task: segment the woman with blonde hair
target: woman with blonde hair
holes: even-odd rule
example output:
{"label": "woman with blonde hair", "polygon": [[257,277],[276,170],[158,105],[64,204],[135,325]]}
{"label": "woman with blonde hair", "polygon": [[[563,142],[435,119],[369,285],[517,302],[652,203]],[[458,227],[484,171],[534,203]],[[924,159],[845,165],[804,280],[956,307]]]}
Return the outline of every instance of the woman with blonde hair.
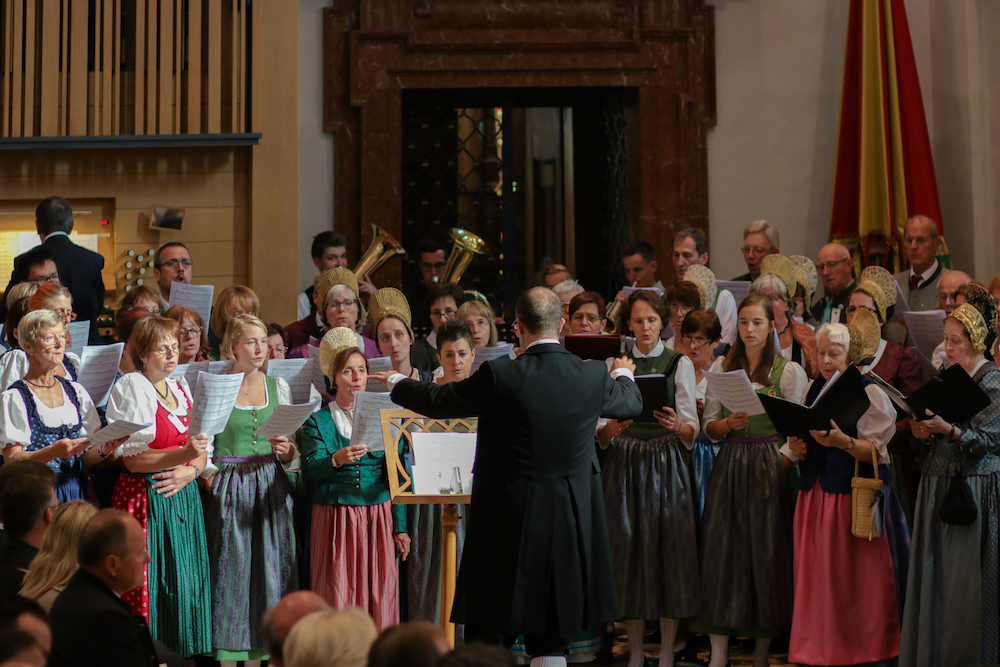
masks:
{"label": "woman with blonde hair", "polygon": [[457,314],[457,320],[467,323],[473,336],[474,348],[493,347],[497,345],[499,336],[495,321],[495,315],[490,306],[477,299],[472,299],[459,306]]}
{"label": "woman with blonde hair", "polygon": [[278,406],[292,404],[290,390],[285,380],[264,375],[262,368],[268,358],[267,327],[258,317],[242,313],[230,320],[221,348],[223,357],[234,364],[229,374],[243,374],[241,388],[225,428],[214,440],[214,454],[206,472],[207,483],[214,497],[208,521],[209,550],[212,569],[214,657],[221,661],[256,661],[267,657],[267,645],[261,622],[265,611],[297,587],[292,487],[283,469],[297,454],[289,437],[258,438],[257,432]]}
{"label": "woman with blonde hair", "polygon": [[284,663],[287,667],[366,667],[371,647],[378,635],[375,624],[365,612],[358,608],[354,607],[342,610],[326,610],[315,612],[304,617],[293,626],[285,642]]}
{"label": "woman with blonde hair", "polygon": [[255,292],[248,287],[240,285],[233,285],[224,289],[216,299],[210,318],[210,332],[219,340],[220,344],[213,344],[209,351],[209,357],[214,360],[220,360],[220,345],[229,324],[233,317],[240,314],[250,314],[259,317],[260,309],[260,302]]}
{"label": "woman with blonde hair", "polygon": [[97,509],[91,504],[83,500],[74,500],[58,506],[53,514],[51,523],[46,531],[41,548],[33,560],[25,576],[20,595],[36,600],[48,613],[55,599],[78,569],[77,550],[79,539],[90,519],[97,513]]}

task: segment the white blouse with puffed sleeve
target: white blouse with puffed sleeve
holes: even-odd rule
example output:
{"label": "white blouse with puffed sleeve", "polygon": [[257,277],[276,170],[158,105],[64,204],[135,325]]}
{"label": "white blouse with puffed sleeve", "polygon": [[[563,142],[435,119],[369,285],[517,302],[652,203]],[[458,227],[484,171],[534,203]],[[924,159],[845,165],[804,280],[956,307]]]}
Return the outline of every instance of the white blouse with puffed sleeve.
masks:
{"label": "white blouse with puffed sleeve", "polygon": [[[108,423],[123,420],[138,424],[149,423],[149,426],[132,435],[117,450],[118,456],[135,456],[149,449],[149,444],[156,439],[156,414],[159,402],[156,390],[147,377],[138,371],[123,375],[115,384],[108,402],[106,416]],[[183,377],[166,379],[167,388],[173,394],[178,407],[170,412],[179,417],[188,415],[187,404],[193,399],[188,385]]]}

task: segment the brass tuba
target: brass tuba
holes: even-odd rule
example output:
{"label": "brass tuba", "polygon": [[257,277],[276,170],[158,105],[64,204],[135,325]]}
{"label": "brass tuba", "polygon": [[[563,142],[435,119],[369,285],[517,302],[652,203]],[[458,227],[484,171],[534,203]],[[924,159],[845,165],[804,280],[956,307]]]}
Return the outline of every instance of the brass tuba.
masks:
{"label": "brass tuba", "polygon": [[379,226],[372,224],[374,237],[370,245],[353,271],[355,275],[359,280],[366,274],[374,273],[393,257],[397,255],[405,255],[406,251],[395,239]]}
{"label": "brass tuba", "polygon": [[451,228],[448,233],[454,243],[443,272],[443,276],[439,279],[435,276],[435,282],[450,283],[457,283],[468,267],[475,255],[482,255],[488,253],[488,246],[484,240],[471,232],[460,228]]}
{"label": "brass tuba", "polygon": [[[619,334],[617,321],[622,307],[622,302],[614,300],[606,307],[606,325],[603,331],[606,334]],[[636,286],[636,282],[632,282],[632,287]]]}

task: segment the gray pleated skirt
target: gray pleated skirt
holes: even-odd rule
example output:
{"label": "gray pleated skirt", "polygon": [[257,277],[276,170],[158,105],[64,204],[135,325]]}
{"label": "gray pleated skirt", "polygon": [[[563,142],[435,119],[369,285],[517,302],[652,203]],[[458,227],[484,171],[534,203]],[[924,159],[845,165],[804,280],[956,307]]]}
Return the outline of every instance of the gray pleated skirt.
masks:
{"label": "gray pleated skirt", "polygon": [[899,659],[899,667],[937,667],[943,665],[990,665],[998,663],[1000,639],[1000,587],[998,583],[998,554],[1000,534],[1000,473],[966,477],[979,509],[977,521],[968,526],[956,526],[942,523],[937,510],[953,478],[942,476],[923,476],[918,487]]}
{"label": "gray pleated skirt", "polygon": [[688,463],[690,459],[680,439],[675,434],[647,440],[625,437],[615,438],[606,452],[602,472],[607,522],[621,617],[631,619],[686,618],[700,614],[699,564],[696,525],[696,493]]}

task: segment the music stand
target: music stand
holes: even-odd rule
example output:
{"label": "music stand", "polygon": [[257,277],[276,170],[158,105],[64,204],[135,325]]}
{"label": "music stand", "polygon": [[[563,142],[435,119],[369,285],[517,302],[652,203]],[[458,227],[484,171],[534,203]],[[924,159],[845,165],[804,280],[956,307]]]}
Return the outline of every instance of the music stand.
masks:
{"label": "music stand", "polygon": [[414,494],[412,479],[398,456],[400,439],[404,437],[412,449],[412,432],[447,432],[476,433],[478,419],[473,418],[455,419],[438,419],[425,417],[412,411],[402,409],[394,410],[382,409],[380,413],[391,502],[395,504],[442,504],[442,516],[441,627],[451,646],[455,646],[455,626],[450,620],[455,592],[457,559],[457,539],[458,505],[471,503],[471,494]]}

